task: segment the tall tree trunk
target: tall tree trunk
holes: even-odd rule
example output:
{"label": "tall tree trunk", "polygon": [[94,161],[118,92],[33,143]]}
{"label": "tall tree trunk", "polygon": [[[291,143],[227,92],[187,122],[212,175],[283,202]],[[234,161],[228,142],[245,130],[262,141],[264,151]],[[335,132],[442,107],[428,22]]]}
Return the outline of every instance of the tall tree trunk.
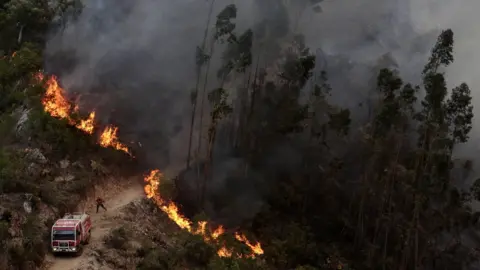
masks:
{"label": "tall tree trunk", "polygon": [[239,145],[244,148],[242,139],[244,139],[247,131],[248,114],[247,112],[248,110],[249,92],[252,74],[253,69],[250,66],[248,69],[248,76],[246,76],[246,81],[242,90],[243,91],[240,96],[240,112],[238,115],[238,125],[237,129],[235,133],[235,138],[233,144],[234,149],[239,149]]}
{"label": "tall tree trunk", "polygon": [[[203,88],[201,96],[200,111],[198,142],[196,154],[199,158],[201,153],[202,139],[203,125],[204,109],[204,105],[206,90],[208,83],[208,76],[210,71],[211,61],[209,60],[207,64],[205,75]],[[206,174],[203,175],[204,179],[201,181],[200,162],[198,162],[197,167],[197,189],[200,193],[198,198],[201,206],[204,207],[204,193],[206,188],[205,186],[206,178]],[[211,46],[210,52],[210,56],[213,56],[215,42],[213,39]],[[209,160],[206,160],[204,171],[205,170],[206,172],[208,164]],[[200,191],[200,183],[203,182],[203,186]],[[210,140],[209,142],[208,148],[210,148]]]}
{"label": "tall tree trunk", "polygon": [[[214,144],[216,132],[216,123],[212,123],[211,130],[212,130],[210,135],[209,136],[207,155],[207,159],[205,163],[204,175],[203,180],[201,193],[200,198],[200,204],[203,210],[204,208],[205,210],[205,200],[207,188],[207,181],[211,176],[211,174],[213,166],[213,154]],[[214,122],[214,119],[212,119],[212,122]]]}
{"label": "tall tree trunk", "polygon": [[246,125],[245,130],[246,132],[244,137],[242,141],[243,141],[244,149],[245,153],[249,153],[253,146],[253,143],[252,145],[254,139],[251,133],[253,132],[252,129],[252,120],[254,111],[255,103],[257,95],[257,82],[259,66],[260,54],[257,57],[257,61],[254,74],[250,102],[249,108],[248,112],[246,116]]}
{"label": "tall tree trunk", "polygon": [[[197,78],[195,90],[195,100],[193,101],[193,105],[191,117],[190,127],[188,148],[186,165],[187,169],[190,168],[190,161],[191,153],[192,139],[195,119],[198,96],[198,93],[200,81],[200,78],[201,66],[200,66],[197,71]],[[203,39],[201,48],[202,52],[205,50],[205,47],[208,34],[208,31],[214,6],[215,0],[212,0],[210,7],[207,21],[204,33],[204,37]]]}
{"label": "tall tree trunk", "polygon": [[[366,201],[370,186],[370,173],[376,161],[375,162],[376,157],[374,152],[373,155],[361,166],[364,167],[364,173],[361,179],[361,187],[360,202],[358,210],[357,221],[354,242],[355,246],[358,246],[362,242],[364,230],[364,222],[363,224],[365,201]],[[372,128],[369,134],[370,139],[368,140],[372,140],[373,136],[376,132],[377,127],[374,121],[373,122]],[[367,144],[372,148],[370,149],[374,149],[376,141],[372,141]]]}
{"label": "tall tree trunk", "polygon": [[[210,59],[207,64],[204,81],[201,97],[200,109],[199,128],[199,132],[197,150],[197,155],[200,156],[201,148],[203,124],[204,108],[204,103],[207,85],[208,85],[208,77],[210,69],[211,63]],[[215,42],[213,41],[212,40],[211,48],[209,54],[211,56],[213,55],[214,51]]]}

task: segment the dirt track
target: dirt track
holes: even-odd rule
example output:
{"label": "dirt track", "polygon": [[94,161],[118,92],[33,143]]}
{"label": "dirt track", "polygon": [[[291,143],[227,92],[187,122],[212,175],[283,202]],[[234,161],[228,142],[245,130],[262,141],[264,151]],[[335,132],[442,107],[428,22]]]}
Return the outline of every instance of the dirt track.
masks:
{"label": "dirt track", "polygon": [[89,245],[85,247],[83,254],[78,257],[69,256],[55,257],[51,257],[47,260],[52,261],[46,269],[53,270],[77,270],[98,269],[95,265],[95,258],[91,256],[91,251],[96,247],[103,244],[103,238],[115,225],[115,217],[120,214],[120,210],[125,206],[134,200],[141,198],[144,194],[140,185],[134,185],[122,191],[107,197],[105,205],[108,211],[99,210],[99,214],[95,213],[96,210],[94,204],[88,207],[86,212],[91,214],[93,226],[91,239]]}

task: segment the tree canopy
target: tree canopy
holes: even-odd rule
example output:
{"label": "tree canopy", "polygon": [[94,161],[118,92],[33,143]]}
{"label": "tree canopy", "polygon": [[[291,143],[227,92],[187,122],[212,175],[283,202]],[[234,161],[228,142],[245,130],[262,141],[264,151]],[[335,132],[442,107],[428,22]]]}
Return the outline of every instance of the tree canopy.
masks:
{"label": "tree canopy", "polygon": [[[201,214],[227,221],[254,236],[262,243],[265,253],[260,259],[242,258],[238,260],[219,258],[208,248],[195,265],[203,269],[428,269],[465,269],[475,263],[478,257],[471,245],[463,241],[465,236],[476,232],[479,213],[471,206],[473,201],[480,199],[480,180],[467,191],[451,185],[457,176],[451,172],[454,168],[453,151],[457,145],[468,141],[473,123],[472,91],[465,82],[448,90],[445,72],[454,60],[454,33],[449,28],[441,32],[421,73],[421,85],[406,82],[396,69],[379,68],[371,87],[376,99],[371,105],[372,115],[365,123],[352,120],[357,108],[344,108],[332,104],[329,98],[334,89],[328,82],[329,73],[315,70],[316,55],[307,47],[303,36],[290,30],[292,23],[287,2],[299,9],[312,8],[318,12],[320,1],[312,0],[294,4],[287,1],[270,1],[279,15],[273,20],[267,17],[253,28],[239,31],[235,21],[238,11],[235,4],[228,5],[216,15],[212,13],[212,3],[203,41],[197,47],[192,68],[196,70],[197,78],[192,92],[188,150],[185,168],[178,176],[173,199],[182,204],[182,209],[189,217]],[[20,144],[12,134],[18,111],[31,110],[28,128],[34,131],[29,139],[61,148],[59,155],[86,155],[85,149],[93,144],[90,137],[80,135],[64,121],[53,118],[43,112],[40,101],[45,89],[32,81],[43,65],[43,52],[49,29],[62,27],[65,18],[79,13],[78,1],[59,1],[54,5],[48,0],[14,1],[2,0],[0,4],[0,187],[1,193],[30,191],[40,193],[20,173],[26,166],[8,150],[11,145]],[[260,206],[247,218],[238,218],[243,214],[235,208],[228,208],[224,203],[241,197],[242,188],[250,184],[261,199]],[[12,259],[19,254],[40,265],[41,259],[32,259],[36,243],[22,252],[0,254]],[[161,261],[153,250],[139,265],[139,269],[150,269],[146,259]],[[184,183],[195,183],[194,195],[182,193]],[[3,220],[0,224],[0,244],[5,241]],[[227,187],[219,193],[214,184],[223,181]],[[194,130],[200,134],[196,148],[193,141]],[[467,172],[472,168],[466,161],[461,170]],[[193,241],[188,248],[198,250],[199,244]],[[260,9],[266,12],[264,4],[258,3]]]}

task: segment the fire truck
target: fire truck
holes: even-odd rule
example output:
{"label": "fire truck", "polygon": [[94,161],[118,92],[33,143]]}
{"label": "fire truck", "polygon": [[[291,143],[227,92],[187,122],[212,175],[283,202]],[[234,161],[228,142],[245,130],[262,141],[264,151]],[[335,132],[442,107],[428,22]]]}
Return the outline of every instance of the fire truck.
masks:
{"label": "fire truck", "polygon": [[57,220],[52,227],[51,232],[51,247],[54,254],[63,253],[73,253],[80,256],[83,251],[83,246],[87,244],[90,240],[92,223],[91,222],[91,217],[85,213],[68,213],[62,218]]}

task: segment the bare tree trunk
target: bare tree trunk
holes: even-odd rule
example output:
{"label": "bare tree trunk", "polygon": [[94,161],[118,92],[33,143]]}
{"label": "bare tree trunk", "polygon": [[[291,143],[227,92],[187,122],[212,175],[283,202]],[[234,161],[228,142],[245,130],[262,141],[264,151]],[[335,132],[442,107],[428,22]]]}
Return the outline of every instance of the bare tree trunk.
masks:
{"label": "bare tree trunk", "polygon": [[[208,83],[208,77],[210,69],[211,63],[210,59],[207,64],[205,75],[203,88],[201,96],[200,111],[199,128],[199,132],[197,150],[197,155],[200,156],[201,148],[203,123],[204,107],[204,103],[206,90]],[[212,56],[214,52],[214,44],[215,46],[214,40],[211,45],[210,56]]]}
{"label": "bare tree trunk", "polygon": [[[202,189],[200,199],[200,204],[203,209],[205,209],[205,200],[207,188],[207,181],[211,176],[211,174],[213,166],[213,151],[216,132],[216,127],[214,126],[210,128],[214,129],[209,137],[208,149],[207,154],[207,159],[205,164],[204,175],[202,186]],[[213,125],[217,125],[214,122]]]}
{"label": "bare tree trunk", "polygon": [[252,68],[248,66],[248,76],[246,76],[246,81],[242,90],[243,91],[240,96],[240,111],[238,115],[238,125],[236,129],[236,133],[234,130],[234,135],[233,146],[235,149],[239,149],[239,144],[243,146],[240,147],[244,147],[242,139],[244,139],[247,131],[248,113],[247,114],[248,109],[249,93],[248,93],[250,86],[252,75]]}
{"label": "bare tree trunk", "polygon": [[[362,189],[360,202],[358,214],[357,219],[357,226],[355,235],[354,242],[357,247],[363,238],[363,218],[365,203],[368,194],[370,182],[369,180],[370,176],[369,174],[371,170],[375,163],[375,153],[374,156],[370,157],[365,166],[365,171],[361,181],[361,185]],[[371,132],[369,133],[369,137],[373,137],[373,134],[375,134],[376,128],[375,122],[372,126]],[[372,141],[370,146],[373,148],[375,147],[375,141]]]}
{"label": "bare tree trunk", "polygon": [[[188,148],[186,165],[187,169],[190,168],[190,163],[191,151],[192,141],[193,131],[195,119],[196,110],[198,97],[198,93],[200,81],[200,74],[201,68],[200,66],[197,72],[197,78],[195,90],[195,100],[193,101],[193,105],[191,117],[190,127]],[[215,0],[212,0],[210,7],[207,21],[204,33],[204,37],[202,43],[202,48],[201,46],[202,54],[205,48],[205,47],[208,34],[208,31],[213,11]]]}
{"label": "bare tree trunk", "polygon": [[[392,228],[393,221],[391,216],[392,214],[393,201],[392,196],[393,198],[393,192],[394,184],[396,179],[397,169],[396,165],[395,164],[395,166],[392,179],[389,182],[388,192],[387,211],[388,222],[386,227],[385,230],[385,235],[383,253],[382,258],[382,265],[383,265],[382,269],[385,270],[387,269],[386,260],[387,255],[388,239],[390,231],[391,226]],[[403,145],[405,137],[403,135],[402,138],[398,147],[395,162],[397,165],[399,158],[401,149]]]}
{"label": "bare tree trunk", "polygon": [[[210,69],[211,63],[210,59],[209,58],[207,65],[205,75],[203,88],[201,96],[200,111],[199,131],[198,132],[198,142],[196,154],[197,157],[200,157],[201,148],[202,144],[203,119],[204,109],[204,103],[206,90],[208,82],[208,77]],[[200,163],[198,160],[197,169],[197,189],[200,193],[198,199],[200,203],[203,199],[202,198],[203,190],[201,193],[200,191],[200,184],[201,180],[200,169]],[[212,56],[214,51],[214,46],[215,44],[213,40],[211,46],[211,47],[209,55]],[[214,5],[213,4],[214,0],[212,3],[212,7]]]}

